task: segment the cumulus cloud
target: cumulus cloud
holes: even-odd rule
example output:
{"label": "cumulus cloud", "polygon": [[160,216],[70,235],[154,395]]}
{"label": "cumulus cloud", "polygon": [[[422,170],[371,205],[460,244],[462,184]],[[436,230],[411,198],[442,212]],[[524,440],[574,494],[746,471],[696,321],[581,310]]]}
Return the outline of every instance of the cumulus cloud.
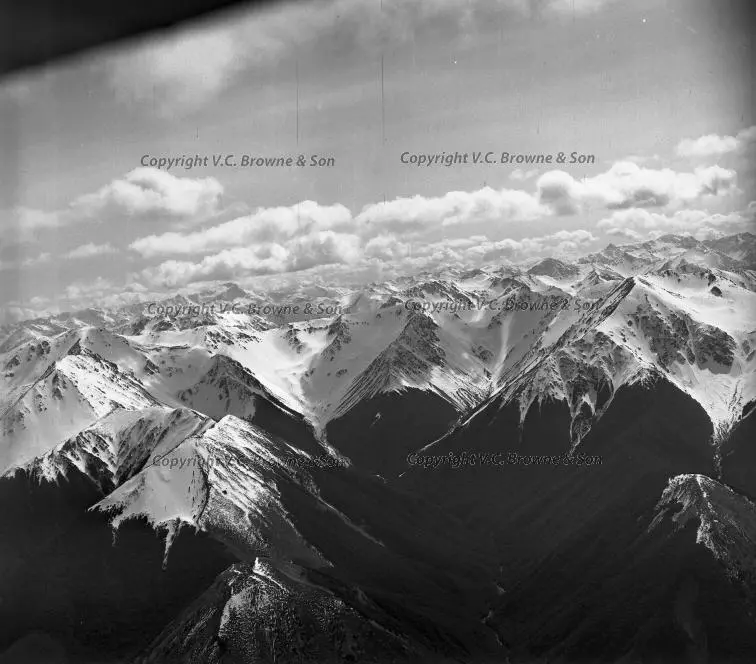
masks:
{"label": "cumulus cloud", "polygon": [[510,189],[494,190],[490,186],[471,192],[452,191],[440,197],[415,196],[410,198],[398,198],[388,202],[366,205],[355,219],[360,226],[371,225],[385,231],[416,231],[432,227],[457,225],[485,221],[498,221],[503,222],[532,220],[549,213],[532,195],[523,191]]}
{"label": "cumulus cloud", "polygon": [[374,259],[378,259],[382,261],[394,261],[405,258],[410,254],[411,248],[409,244],[405,241],[400,240],[395,234],[388,234],[375,237],[366,242],[364,253],[367,258]]}
{"label": "cumulus cloud", "polygon": [[756,125],[742,130],[735,135],[728,135],[722,136],[715,134],[708,134],[695,139],[684,139],[678,145],[676,151],[679,156],[690,158],[702,158],[719,157],[727,154],[743,152],[749,146],[756,143]]}
{"label": "cumulus cloud", "polygon": [[[190,232],[172,232],[140,238],[131,243],[130,248],[146,258],[158,256],[199,254],[256,243],[278,243],[288,248],[288,243],[324,231],[351,232],[364,238],[400,233],[405,240],[410,233],[479,222],[509,222],[535,219],[550,212],[538,203],[532,195],[518,190],[496,190],[487,187],[473,192],[450,192],[440,197],[415,196],[365,206],[357,216],[353,217],[349,209],[340,204],[324,206],[312,201],[306,201],[289,207],[259,208],[253,213],[200,231]],[[388,240],[382,239],[368,244],[369,252],[379,252]]]}
{"label": "cumulus cloud", "polygon": [[242,246],[250,243],[281,242],[321,231],[338,229],[349,225],[352,220],[351,212],[343,205],[322,206],[312,201],[305,201],[293,206],[266,208],[259,208],[253,213],[212,227],[205,230],[185,233],[173,232],[139,238],[129,246],[146,258],[162,255],[173,255],[205,253],[222,249]]}
{"label": "cumulus cloud", "polygon": [[[626,238],[637,238],[629,232],[652,232],[665,223],[676,230],[706,217],[708,225],[726,225],[726,219],[689,209],[685,206],[706,196],[720,196],[734,189],[736,172],[714,165],[690,172],[644,168],[632,162],[619,162],[603,173],[579,181],[564,171],[551,171],[539,177],[534,194],[521,190],[484,188],[470,192],[453,191],[438,197],[414,196],[366,205],[355,217],[343,204],[324,206],[310,200],[288,207],[258,208],[255,212],[202,230],[190,232],[170,232],[136,239],[129,247],[146,259],[158,257],[204,256],[200,262],[167,261],[145,273],[147,280],[174,285],[204,279],[236,278],[241,274],[274,274],[310,269],[319,265],[354,264],[360,261],[413,261],[434,251],[439,260],[491,259],[513,255],[528,256],[547,250],[570,254],[596,240],[589,231],[561,231],[530,240],[500,240],[498,245],[485,242],[463,247],[469,240],[457,237],[476,224],[487,233],[495,233],[506,224],[580,212],[591,204],[620,213],[602,221],[598,227],[612,235],[624,227]],[[457,243],[435,246],[425,240],[441,229],[453,235],[444,241]],[[668,209],[669,214],[650,215],[648,208]]]}
{"label": "cumulus cloud", "polygon": [[250,247],[240,247],[225,250],[207,257],[198,262],[170,260],[142,270],[138,277],[154,288],[168,288],[184,287],[192,283],[217,280],[238,280],[255,275],[269,275],[301,272],[320,273],[341,268],[348,269],[352,275],[354,271],[367,269],[372,265],[379,265],[395,273],[402,273],[445,266],[468,266],[554,254],[569,254],[584,248],[598,239],[588,231],[580,229],[572,231],[564,230],[542,236],[517,240],[510,239],[491,241],[485,236],[446,239],[433,242],[408,242],[389,232],[372,238],[363,244],[359,235],[322,231],[296,239],[284,245],[272,243]]}
{"label": "cumulus cloud", "polygon": [[112,214],[132,217],[145,216],[165,216],[171,218],[185,218],[213,214],[218,210],[223,189],[222,185],[214,178],[181,178],[164,171],[149,167],[140,167],[129,172],[123,178],[115,180],[95,192],[81,196],[72,202],[70,214],[88,218]]}
{"label": "cumulus cloud", "polygon": [[681,207],[705,196],[722,196],[734,190],[737,176],[736,171],[716,166],[698,168],[693,172],[679,172],[668,168],[660,169],[643,168],[634,162],[616,162],[608,171],[579,181],[564,171],[551,171],[543,174],[537,181],[538,200],[559,215],[569,215],[579,213],[586,205],[595,204],[612,209],[663,207]]}
{"label": "cumulus cloud", "polygon": [[122,218],[137,219],[203,220],[219,212],[223,186],[214,178],[181,178],[153,168],[145,167],[136,169],[102,187],[97,191],[79,196],[63,209],[48,211],[21,206],[14,208],[4,219],[0,229],[6,237],[11,236],[22,243],[39,239],[41,233],[48,230],[91,221],[110,221]]}
{"label": "cumulus cloud", "polygon": [[553,210],[555,214],[563,216],[577,214],[585,197],[584,190],[579,182],[574,179],[571,175],[563,171],[550,171],[541,176],[537,182],[538,198],[541,204]]}
{"label": "cumulus cloud", "polygon": [[235,279],[242,275],[259,275],[302,271],[318,266],[336,264],[348,264],[358,261],[362,254],[359,237],[352,235],[328,230],[315,232],[292,240],[284,245],[276,243],[265,243],[249,247],[238,247],[207,256],[198,262],[168,260],[155,267],[142,270],[141,277],[152,285],[173,287],[199,281]]}

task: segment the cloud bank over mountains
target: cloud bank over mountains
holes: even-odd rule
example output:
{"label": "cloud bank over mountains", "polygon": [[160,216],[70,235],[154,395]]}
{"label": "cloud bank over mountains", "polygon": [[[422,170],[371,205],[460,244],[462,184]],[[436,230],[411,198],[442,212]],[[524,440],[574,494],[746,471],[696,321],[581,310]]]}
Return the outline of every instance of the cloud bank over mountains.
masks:
{"label": "cloud bank over mountains", "polygon": [[[488,185],[472,191],[452,191],[436,197],[419,195],[366,204],[357,212],[340,203],[322,204],[308,199],[289,206],[249,208],[246,201],[225,202],[225,188],[217,178],[182,176],[149,167],[140,167],[90,193],[75,198],[64,210],[48,211],[25,208],[15,211],[19,236],[31,246],[48,229],[90,224],[94,227],[128,221],[137,230],[168,224],[173,229],[141,235],[119,247],[109,242],[86,242],[62,254],[61,260],[87,259],[122,252],[136,268],[124,282],[149,289],[184,287],[196,282],[300,274],[306,276],[350,274],[367,276],[386,262],[397,272],[430,269],[441,264],[473,266],[483,261],[521,260],[553,253],[574,254],[612,237],[636,242],[669,233],[688,233],[702,240],[754,228],[754,202],[733,210],[737,197],[751,193],[741,188],[736,168],[702,160],[747,152],[756,137],[756,126],[732,136],[708,136],[680,141],[676,153],[687,155],[688,168],[651,168],[630,160],[617,161],[601,173],[579,179],[564,170],[548,170],[529,182],[517,179],[517,187],[497,189]],[[50,260],[49,252],[27,257],[22,266],[31,267]],[[582,225],[554,230],[555,223],[565,222]],[[511,229],[519,230],[519,240],[509,236]]]}

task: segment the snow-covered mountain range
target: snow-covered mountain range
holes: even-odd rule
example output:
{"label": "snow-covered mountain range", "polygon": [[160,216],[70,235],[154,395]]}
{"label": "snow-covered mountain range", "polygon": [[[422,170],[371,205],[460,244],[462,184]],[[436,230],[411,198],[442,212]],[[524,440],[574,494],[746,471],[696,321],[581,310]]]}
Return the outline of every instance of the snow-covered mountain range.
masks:
{"label": "snow-covered mountain range", "polygon": [[[754,618],[756,524],[754,513],[756,452],[749,437],[756,394],[756,236],[747,233],[706,242],[671,234],[643,244],[613,245],[575,261],[551,258],[525,264],[447,270],[352,288],[302,286],[297,292],[261,294],[231,284],[114,310],[87,310],[22,321],[0,331],[0,486],[55,487],[64,495],[72,485],[92,483],[89,515],[118,532],[131,522],[163,533],[162,563],[168,575],[182,532],[200,533],[226,548],[238,562],[220,571],[214,584],[195,588],[196,602],[166,609],[174,617],[146,641],[133,640],[143,662],[462,661],[572,661],[579,653],[608,658],[582,661],[645,662],[670,625],[681,632],[664,646],[706,661],[721,661],[737,647],[756,647],[754,639],[700,609],[696,595],[727,587],[743,625]],[[605,625],[593,613],[582,625],[568,604],[603,607],[605,579],[617,579],[617,593],[630,587],[616,574],[621,542],[637,554],[640,583],[660,583],[650,561],[673,570],[673,561],[688,561],[679,588],[649,592],[671,615],[643,616],[644,597],[631,593],[627,622],[604,647],[595,642]],[[503,485],[501,468],[425,471],[406,463],[407,452],[438,455],[478,449],[550,454],[588,451],[605,459],[600,470],[580,469],[580,481],[572,484],[558,468],[520,469]],[[691,540],[679,532],[690,520],[700,522]],[[546,623],[558,588],[561,614]],[[590,575],[590,590],[573,585],[580,575]],[[58,637],[72,648],[73,632],[62,630]],[[279,644],[296,636],[297,648],[286,650]],[[560,559],[574,578],[559,576]]]}

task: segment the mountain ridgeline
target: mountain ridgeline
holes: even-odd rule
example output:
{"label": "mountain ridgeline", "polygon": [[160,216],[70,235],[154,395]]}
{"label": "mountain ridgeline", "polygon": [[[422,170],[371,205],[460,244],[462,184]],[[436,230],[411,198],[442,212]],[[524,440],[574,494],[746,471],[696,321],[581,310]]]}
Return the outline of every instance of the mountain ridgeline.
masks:
{"label": "mountain ridgeline", "polygon": [[646,243],[610,247],[577,260],[550,258],[525,264],[442,270],[353,288],[303,284],[290,291],[262,295],[233,284],[113,310],[90,309],[26,320],[0,328],[0,565],[0,663],[45,661],[228,664],[374,663],[565,664],[751,663],[756,660],[756,379],[756,236],[746,233],[710,241],[668,235]]}

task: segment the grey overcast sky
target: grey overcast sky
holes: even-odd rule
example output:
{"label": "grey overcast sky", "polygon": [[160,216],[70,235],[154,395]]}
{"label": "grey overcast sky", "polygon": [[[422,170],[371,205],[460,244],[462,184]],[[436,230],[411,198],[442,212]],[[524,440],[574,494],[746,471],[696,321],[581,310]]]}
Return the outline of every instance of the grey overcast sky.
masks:
{"label": "grey overcast sky", "polygon": [[[706,237],[753,229],[754,85],[754,43],[736,2],[708,0],[315,0],[226,13],[161,34],[85,54],[0,81],[0,231],[0,323],[47,310],[113,305],[152,295],[200,288],[215,280],[233,280],[249,287],[269,287],[311,281],[350,283],[446,265],[476,265],[587,251],[608,243],[644,240],[670,232]],[[468,163],[415,165],[410,157],[467,152]],[[551,164],[501,164],[501,153],[553,156]],[[241,167],[243,156],[293,158],[292,166]],[[155,168],[150,160],[197,155],[203,159],[192,167]],[[325,157],[329,166],[309,166],[310,156]],[[572,152],[591,157],[586,163],[569,163]],[[496,163],[471,163],[478,151]]]}

